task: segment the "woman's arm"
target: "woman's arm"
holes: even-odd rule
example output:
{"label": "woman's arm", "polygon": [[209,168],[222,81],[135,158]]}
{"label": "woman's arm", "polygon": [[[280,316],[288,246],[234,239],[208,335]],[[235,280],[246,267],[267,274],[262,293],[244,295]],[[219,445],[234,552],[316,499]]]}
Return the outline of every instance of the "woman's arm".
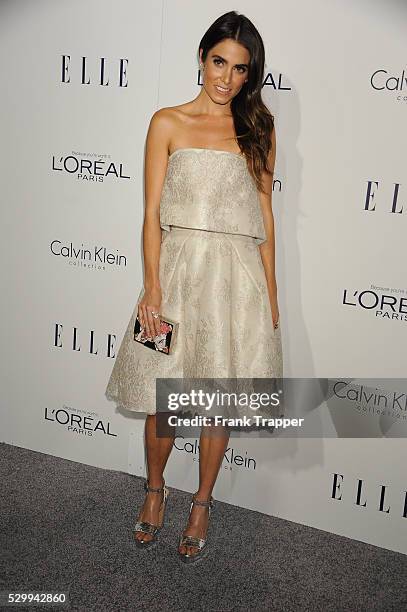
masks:
{"label": "woman's arm", "polygon": [[268,158],[268,164],[272,174],[262,173],[262,183],[266,193],[259,193],[266,235],[266,242],[263,242],[259,247],[266,276],[274,327],[279,321],[279,313],[277,297],[277,287],[275,271],[275,244],[274,221],[272,206],[272,191],[274,172],[276,153],[276,144],[275,127],[271,135],[271,148]]}
{"label": "woman's arm", "polygon": [[168,145],[170,141],[171,119],[167,109],[161,109],[152,115],[146,139],[145,166],[145,209],[143,227],[144,284],[144,294],[141,301],[140,299],[138,312],[141,324],[145,326],[147,334],[151,337],[159,333],[160,321],[151,315],[151,311],[160,311],[162,297],[159,276],[159,266],[161,243],[160,210],[160,200],[168,162]]}

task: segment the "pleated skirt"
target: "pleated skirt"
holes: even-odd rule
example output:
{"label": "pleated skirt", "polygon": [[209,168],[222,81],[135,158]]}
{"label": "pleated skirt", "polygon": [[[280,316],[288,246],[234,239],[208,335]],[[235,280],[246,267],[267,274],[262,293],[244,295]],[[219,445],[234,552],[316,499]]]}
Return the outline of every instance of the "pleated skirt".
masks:
{"label": "pleated skirt", "polygon": [[233,234],[172,226],[169,232],[164,230],[161,245],[159,275],[162,293],[161,316],[180,322],[174,352],[167,355],[151,349],[135,341],[133,332],[139,304],[145,289],[141,289],[117,353],[105,393],[106,398],[115,402],[118,408],[149,414],[156,414],[156,378],[281,378],[283,374],[283,361],[281,337],[281,316],[278,328],[274,329],[265,273],[258,245],[253,237]]}

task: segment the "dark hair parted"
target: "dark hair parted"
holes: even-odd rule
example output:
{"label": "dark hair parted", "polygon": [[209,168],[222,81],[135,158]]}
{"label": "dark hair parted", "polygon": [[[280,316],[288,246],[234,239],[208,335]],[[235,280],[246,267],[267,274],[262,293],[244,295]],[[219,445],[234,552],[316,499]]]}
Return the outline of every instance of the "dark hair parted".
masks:
{"label": "dark hair parted", "polygon": [[248,72],[248,79],[239,92],[232,100],[231,105],[235,131],[241,151],[246,157],[249,169],[258,189],[263,192],[261,177],[262,171],[271,172],[267,159],[271,146],[271,135],[274,128],[274,118],[263,101],[261,96],[264,74],[265,54],[263,41],[257,29],[247,17],[232,10],[219,17],[209,28],[204,35],[199,45],[199,49],[202,49],[202,60],[205,61],[209,50],[224,39],[232,39],[244,46],[249,52],[250,56]]}

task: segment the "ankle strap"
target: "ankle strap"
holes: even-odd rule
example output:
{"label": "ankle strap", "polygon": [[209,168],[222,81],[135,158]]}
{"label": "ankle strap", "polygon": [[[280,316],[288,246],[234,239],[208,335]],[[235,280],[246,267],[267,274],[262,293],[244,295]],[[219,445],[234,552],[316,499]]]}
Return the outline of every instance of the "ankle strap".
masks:
{"label": "ankle strap", "polygon": [[192,504],[206,507],[211,508],[214,506],[214,500],[212,496],[211,497],[209,501],[201,501],[196,499],[195,496],[196,495],[195,493],[192,497]]}
{"label": "ankle strap", "polygon": [[163,479],[163,486],[159,488],[154,488],[149,486],[147,478],[144,482],[144,488],[146,492],[159,493],[161,493],[165,488],[165,482]]}

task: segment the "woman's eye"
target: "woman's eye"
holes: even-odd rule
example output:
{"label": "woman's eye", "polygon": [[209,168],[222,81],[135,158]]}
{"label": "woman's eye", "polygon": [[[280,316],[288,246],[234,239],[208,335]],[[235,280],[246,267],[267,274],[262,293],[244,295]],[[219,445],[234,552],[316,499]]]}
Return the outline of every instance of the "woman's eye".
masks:
{"label": "woman's eye", "polygon": [[[223,64],[223,60],[219,58],[214,58],[213,61],[218,66]],[[246,68],[241,66],[237,66],[239,67],[236,67],[238,72],[241,73],[241,74],[246,72]]]}

